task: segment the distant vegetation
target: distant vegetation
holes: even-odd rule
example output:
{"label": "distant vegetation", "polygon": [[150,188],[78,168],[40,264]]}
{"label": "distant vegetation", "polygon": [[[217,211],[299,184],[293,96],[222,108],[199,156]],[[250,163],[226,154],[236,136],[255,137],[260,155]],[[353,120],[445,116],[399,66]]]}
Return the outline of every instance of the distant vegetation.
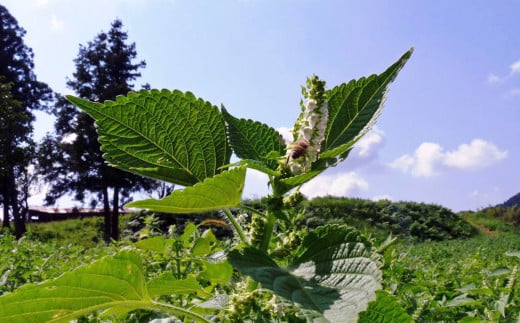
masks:
{"label": "distant vegetation", "polygon": [[394,202],[383,200],[375,202],[369,200],[349,198],[316,198],[305,203],[305,213],[299,223],[312,228],[321,225],[331,223],[342,223],[368,230],[374,233],[378,231],[384,233],[390,232],[395,235],[407,236],[419,241],[430,240],[438,241],[442,240],[469,237],[476,233],[476,229],[461,217],[445,207],[429,204],[410,202]]}
{"label": "distant vegetation", "polygon": [[520,192],[519,192],[500,205],[497,206],[507,207],[511,207],[515,206],[520,207]]}

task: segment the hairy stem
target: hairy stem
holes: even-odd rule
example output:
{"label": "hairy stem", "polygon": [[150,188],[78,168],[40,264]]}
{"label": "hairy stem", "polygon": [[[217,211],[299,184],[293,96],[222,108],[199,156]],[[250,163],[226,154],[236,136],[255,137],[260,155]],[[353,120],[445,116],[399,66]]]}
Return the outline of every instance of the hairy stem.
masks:
{"label": "hairy stem", "polygon": [[260,245],[260,250],[267,252],[271,238],[274,228],[275,220],[276,222],[275,210],[268,211],[267,218],[267,219],[265,224],[263,238],[262,236],[262,241]]}
{"label": "hairy stem", "polygon": [[225,214],[238,234],[240,238],[243,243],[248,244],[245,234],[242,228],[237,221],[229,209],[223,209],[224,214]]}

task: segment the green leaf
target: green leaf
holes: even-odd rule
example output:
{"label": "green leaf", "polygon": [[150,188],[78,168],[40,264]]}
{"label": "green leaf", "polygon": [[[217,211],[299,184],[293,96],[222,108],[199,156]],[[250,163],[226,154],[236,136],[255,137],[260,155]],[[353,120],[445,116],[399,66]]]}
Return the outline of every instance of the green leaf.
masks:
{"label": "green leaf", "polygon": [[189,222],[185,225],[183,233],[180,235],[179,240],[182,241],[184,248],[187,248],[191,247],[192,243],[192,238],[194,234],[198,230],[198,226],[191,222]]}
{"label": "green leaf", "polygon": [[143,90],[137,93],[130,93],[126,96],[118,96],[115,101],[106,101],[103,105],[71,96],[66,98],[94,118],[98,127],[99,139],[105,159],[113,166],[142,175],[186,186],[190,186],[218,173],[221,166],[229,163],[231,152],[227,139],[225,123],[217,107],[196,97],[189,92],[162,90]]}
{"label": "green leaf", "polygon": [[205,260],[201,260],[202,266],[203,264],[204,270],[200,274],[200,278],[204,279],[216,284],[220,283],[224,284],[228,284],[233,274],[233,268],[229,262],[225,261],[217,263],[213,263]]}
{"label": "green leaf", "polygon": [[208,255],[211,251],[211,246],[210,241],[201,237],[200,237],[195,240],[195,241],[191,250],[191,254],[194,256],[203,256]]}
{"label": "green leaf", "polygon": [[140,240],[134,243],[134,246],[142,250],[151,251],[160,253],[164,253],[167,249],[167,245],[172,243],[172,240],[168,240],[166,239],[162,236],[154,236],[156,237],[151,237],[146,239]]}
{"label": "green leaf", "polygon": [[285,191],[287,191],[294,187],[301,185],[309,181],[324,171],[324,168],[317,168],[319,169],[314,169],[308,172],[304,173],[294,176],[286,178],[280,180],[280,182],[287,186]]}
{"label": "green leaf", "polygon": [[[200,321],[207,321],[197,314],[184,309],[169,305],[167,307],[153,301],[151,297],[166,294],[173,294],[181,290],[172,279],[167,279],[171,284],[164,284],[166,277],[161,277],[146,284],[140,255],[134,251],[123,251],[114,256],[107,257],[74,271],[66,273],[58,278],[38,285],[28,284],[13,293],[0,297],[0,322],[65,322],[94,311],[108,310],[104,313],[123,313],[142,308],[161,310],[176,314],[185,315]],[[163,282],[160,290],[157,285]]]}
{"label": "green leaf", "polygon": [[366,308],[369,301],[375,298],[375,291],[380,288],[381,273],[376,262],[373,258],[370,244],[355,230],[347,227],[334,225],[319,228],[308,234],[297,251],[295,260],[286,268],[280,266],[265,253],[252,247],[248,247],[239,251],[235,250],[229,253],[228,260],[240,273],[250,276],[261,284],[263,288],[269,289],[278,295],[292,301],[303,309],[315,311],[331,322],[348,322],[356,319],[358,313]]}
{"label": "green leaf", "polygon": [[360,313],[359,319],[358,323],[392,323],[396,322],[403,323],[409,323],[413,322],[412,318],[396,300],[393,296],[384,291],[376,291],[377,297],[375,301],[370,302],[366,311]]}
{"label": "green leaf", "polygon": [[271,168],[262,162],[257,161],[248,159],[244,159],[238,162],[239,166],[240,165],[246,166],[247,168],[254,169],[258,171],[262,172],[268,175],[275,176],[275,177],[281,175],[279,171],[271,169]]}
{"label": "green leaf", "polygon": [[356,141],[370,130],[382,110],[389,84],[394,80],[413,52],[413,48],[407,52],[395,63],[387,69],[384,73],[357,80],[353,80],[335,87],[326,93],[328,101],[329,113],[325,139],[320,150],[324,152]]}
{"label": "green leaf", "polygon": [[173,191],[172,194],[160,200],[154,199],[149,199],[132,202],[125,206],[129,208],[139,208],[157,212],[184,214],[189,213],[201,213],[214,210],[238,206],[240,203],[241,195],[243,190],[246,171],[245,167],[238,167],[207,179],[191,187],[187,187],[182,190]]}
{"label": "green leaf", "polygon": [[199,284],[195,277],[189,277],[185,279],[176,279],[172,273],[163,273],[158,277],[151,280],[147,283],[148,292],[150,297],[154,298],[163,295],[169,295],[174,294],[178,295],[185,294],[197,294],[197,296],[202,297],[208,298],[213,295],[204,290]]}
{"label": "green leaf", "polygon": [[243,159],[248,159],[262,162],[271,169],[275,170],[278,166],[275,160],[270,160],[267,158],[270,153],[274,151],[281,155],[285,154],[286,147],[282,137],[276,130],[265,124],[248,119],[238,119],[228,113],[226,109],[222,106],[222,113],[227,125],[231,146],[236,155]]}

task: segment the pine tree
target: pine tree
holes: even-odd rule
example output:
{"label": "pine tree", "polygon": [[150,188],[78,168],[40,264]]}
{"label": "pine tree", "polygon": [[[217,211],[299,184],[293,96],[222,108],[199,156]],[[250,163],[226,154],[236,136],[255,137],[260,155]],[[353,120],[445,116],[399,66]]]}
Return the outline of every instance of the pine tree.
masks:
{"label": "pine tree", "polygon": [[[46,204],[53,204],[57,199],[65,194],[73,194],[76,200],[83,202],[90,196],[90,206],[95,206],[101,199],[105,215],[105,242],[119,239],[119,210],[121,200],[130,196],[133,192],[152,189],[158,182],[113,168],[106,164],[102,157],[93,119],[70,104],[64,98],[60,98],[56,105],[57,120],[55,125],[56,135],[46,137],[41,145],[39,159],[44,177],[52,186],[46,198]],[[122,30],[123,25],[120,20],[114,20],[108,33],[102,32],[86,45],[80,45],[79,53],[75,60],[76,70],[73,74],[73,78],[68,80],[67,84],[79,97],[100,102],[114,99],[118,95],[126,94],[134,88],[133,81],[140,76],[139,70],[146,65],[144,61],[133,63],[137,55],[134,43],[127,44],[127,33]]]}
{"label": "pine tree", "polygon": [[45,110],[49,107],[43,104],[52,100],[52,91],[46,84],[38,81],[33,71],[34,67],[32,50],[24,44],[25,30],[19,26],[16,20],[4,6],[0,5],[0,122],[1,126],[0,151],[0,200],[3,206],[3,226],[9,226],[9,217],[13,217],[16,237],[21,237],[25,231],[25,226],[27,195],[20,191],[23,179],[27,178],[27,168],[34,156],[35,144],[31,136],[33,129],[32,124],[34,120],[33,109]]}

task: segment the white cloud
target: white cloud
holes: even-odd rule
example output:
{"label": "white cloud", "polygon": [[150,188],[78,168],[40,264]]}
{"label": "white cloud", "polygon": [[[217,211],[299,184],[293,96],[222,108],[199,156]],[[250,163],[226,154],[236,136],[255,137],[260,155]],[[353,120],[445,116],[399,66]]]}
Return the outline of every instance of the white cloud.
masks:
{"label": "white cloud", "polygon": [[44,6],[48,4],[48,0],[36,0],[36,5],[42,7],[40,6]]}
{"label": "white cloud", "polygon": [[493,84],[499,83],[503,82],[503,79],[500,77],[492,73],[490,73],[487,79],[488,83]]}
{"label": "white cloud", "polygon": [[502,151],[492,143],[486,141],[481,139],[475,139],[468,144],[461,144],[456,150],[445,152],[442,146],[436,143],[426,142],[421,144],[411,156],[407,154],[400,157],[390,164],[391,167],[399,169],[404,173],[409,173],[414,176],[419,177],[428,177],[436,175],[447,169],[475,170],[489,166],[501,160],[505,159],[508,155],[507,151]]}
{"label": "white cloud", "polygon": [[321,175],[315,178],[301,188],[301,192],[309,198],[313,198],[319,196],[351,196],[361,191],[366,191],[368,188],[368,183],[360,176],[354,172],[330,175]]}
{"label": "white cloud", "polygon": [[414,176],[421,177],[427,177],[439,174],[438,173],[439,165],[441,164],[443,156],[442,148],[439,144],[428,142],[424,142],[416,150],[413,156],[407,155],[403,155],[390,164],[391,167],[400,169],[403,173],[410,173]]}
{"label": "white cloud", "polygon": [[52,15],[51,22],[51,29],[54,30],[58,30],[60,31],[64,29],[64,22],[56,17],[56,15]]}
{"label": "white cloud", "polygon": [[489,198],[489,194],[480,192],[479,190],[475,189],[469,194],[468,195],[469,198],[477,200],[486,200]]}
{"label": "white cloud", "polygon": [[282,136],[286,144],[289,144],[293,142],[293,137],[292,128],[285,127],[281,127],[276,129]]}
{"label": "white cloud", "polygon": [[267,175],[261,172],[252,169],[248,169],[246,175],[245,185],[243,193],[243,198],[258,199],[265,196],[269,193],[268,186],[268,179]]}
{"label": "white cloud", "polygon": [[355,145],[354,151],[356,151],[358,156],[365,159],[375,156],[380,147],[384,144],[384,132],[380,130],[375,126],[371,131],[361,138]]}
{"label": "white cloud", "polygon": [[515,89],[511,89],[509,92],[509,95],[512,96],[520,96],[520,88],[513,88]]}
{"label": "white cloud", "polygon": [[451,167],[462,169],[477,169],[489,166],[498,161],[505,159],[508,155],[508,151],[501,151],[493,144],[481,139],[475,139],[469,144],[461,144],[456,151],[446,153],[444,160],[444,164]]}
{"label": "white cloud", "polygon": [[520,60],[518,60],[516,61],[510,65],[510,73],[511,75],[515,74],[520,73]]}

